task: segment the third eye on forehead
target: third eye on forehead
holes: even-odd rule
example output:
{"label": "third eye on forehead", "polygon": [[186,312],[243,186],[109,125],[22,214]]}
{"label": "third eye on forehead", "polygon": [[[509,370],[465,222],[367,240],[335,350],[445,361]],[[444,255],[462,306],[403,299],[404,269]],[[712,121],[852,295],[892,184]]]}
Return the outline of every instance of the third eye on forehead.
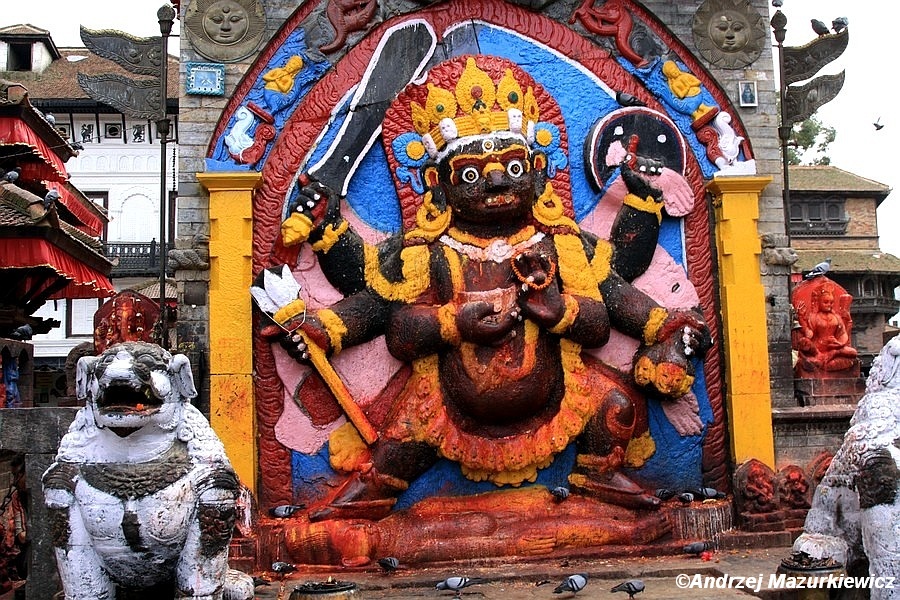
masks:
{"label": "third eye on forehead", "polygon": [[526,171],[529,169],[528,154],[525,148],[519,145],[487,153],[460,153],[450,159],[449,164],[454,183],[462,183],[459,179],[461,173],[466,169],[472,167],[479,174],[483,173],[485,167],[491,163],[500,163],[504,168],[514,161],[518,161]]}

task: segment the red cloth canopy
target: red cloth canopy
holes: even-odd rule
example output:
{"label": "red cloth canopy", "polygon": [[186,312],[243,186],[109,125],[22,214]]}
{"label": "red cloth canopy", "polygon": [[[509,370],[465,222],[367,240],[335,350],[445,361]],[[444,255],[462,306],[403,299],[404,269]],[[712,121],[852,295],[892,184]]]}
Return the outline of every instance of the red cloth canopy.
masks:
{"label": "red cloth canopy", "polygon": [[51,299],[74,298],[103,298],[113,296],[116,292],[108,277],[95,269],[81,262],[69,254],[46,240],[37,238],[2,238],[0,244],[0,269],[13,268],[17,269],[45,267],[52,269],[70,281],[65,287],[50,296]]}

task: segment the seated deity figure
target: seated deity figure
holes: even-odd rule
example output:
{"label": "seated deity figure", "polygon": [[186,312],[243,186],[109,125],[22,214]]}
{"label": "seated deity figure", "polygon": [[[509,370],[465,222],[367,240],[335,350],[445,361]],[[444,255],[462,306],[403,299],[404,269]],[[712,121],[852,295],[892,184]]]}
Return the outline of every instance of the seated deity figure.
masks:
{"label": "seated deity figure", "polygon": [[837,285],[829,280],[820,277],[808,282],[813,286],[809,295],[809,301],[798,298],[796,302],[797,317],[800,327],[794,343],[799,355],[798,366],[807,371],[823,371],[828,372],[849,370],[858,363],[857,352],[850,344],[850,334],[852,323],[849,308],[852,298],[849,294],[842,293],[836,298]]}
{"label": "seated deity figure", "polygon": [[613,328],[641,341],[641,384],[667,402],[687,395],[694,380],[693,362],[710,346],[709,329],[695,310],[668,310],[630,283],[651,263],[664,205],[661,190],[640,172],[655,169],[653,161],[627,154],[620,167],[628,191],[608,242],[580,228],[575,221],[567,179],[564,123],[552,97],[516,64],[494,56],[457,56],[430,69],[426,82],[410,84],[394,101],[384,117],[383,134],[392,171],[413,182],[399,193],[405,230],[374,246],[364,241],[341,213],[336,192],[313,180],[304,186],[282,226],[283,238],[310,242],[323,272],[344,297],[327,308],[312,310],[294,302],[273,314],[279,326],[266,329],[296,360],[308,362],[316,351],[329,356],[383,334],[391,357],[411,367],[409,377],[394,394],[373,444],[353,443],[333,435],[330,441],[331,464],[347,477],[308,514],[311,521],[359,514],[373,519],[385,516],[397,496],[441,457],[457,463],[468,479],[515,485],[530,481],[572,442],[577,446],[577,460],[569,480],[574,491],[615,505],[645,509],[658,508],[660,500],[622,473],[625,451],[635,429],[637,385],[586,352],[606,345]]}

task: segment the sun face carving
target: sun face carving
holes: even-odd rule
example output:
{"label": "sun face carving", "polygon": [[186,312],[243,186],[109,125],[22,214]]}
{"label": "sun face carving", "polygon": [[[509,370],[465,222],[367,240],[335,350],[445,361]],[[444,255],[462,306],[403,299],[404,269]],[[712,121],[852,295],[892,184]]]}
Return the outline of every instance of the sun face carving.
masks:
{"label": "sun face carving", "polygon": [[695,14],[692,27],[694,43],[701,56],[715,66],[727,69],[739,69],[752,64],[761,54],[768,32],[764,17],[753,8],[749,0],[708,0],[700,6]]}

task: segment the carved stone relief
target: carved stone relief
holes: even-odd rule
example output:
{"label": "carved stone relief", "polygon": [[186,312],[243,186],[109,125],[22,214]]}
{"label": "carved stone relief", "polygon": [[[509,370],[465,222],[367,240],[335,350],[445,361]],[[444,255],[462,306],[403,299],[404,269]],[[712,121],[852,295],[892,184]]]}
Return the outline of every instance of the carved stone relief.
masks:
{"label": "carved stone relief", "polygon": [[760,55],[768,36],[768,28],[765,18],[754,9],[749,0],[707,0],[698,9],[694,16],[693,25],[693,33],[694,43],[701,56],[715,66],[727,69],[740,69],[752,64]]}
{"label": "carved stone relief", "polygon": [[258,48],[264,36],[266,20],[263,4],[258,0],[195,0],[188,6],[184,19],[185,29],[188,39],[198,54],[210,60],[221,62],[235,62],[248,56]]}

